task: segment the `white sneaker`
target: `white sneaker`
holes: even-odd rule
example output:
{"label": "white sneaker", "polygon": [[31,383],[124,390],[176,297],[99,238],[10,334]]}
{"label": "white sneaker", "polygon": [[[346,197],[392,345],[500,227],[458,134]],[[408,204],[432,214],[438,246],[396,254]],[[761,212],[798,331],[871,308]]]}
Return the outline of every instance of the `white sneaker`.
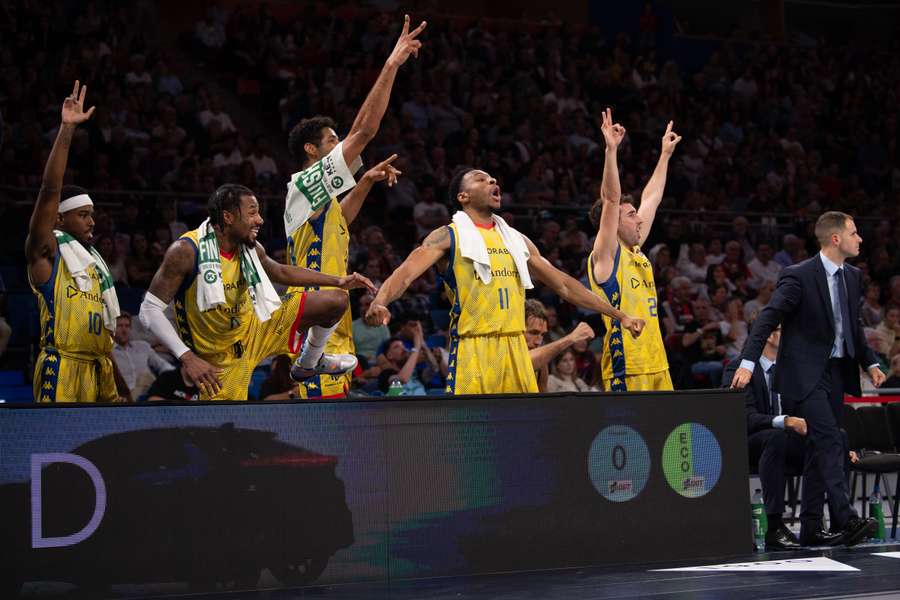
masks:
{"label": "white sneaker", "polygon": [[319,375],[340,375],[355,369],[358,364],[358,360],[356,356],[351,354],[330,354],[324,353],[314,368],[305,368],[300,366],[300,358],[298,357],[291,368],[290,375],[291,379],[298,382]]}

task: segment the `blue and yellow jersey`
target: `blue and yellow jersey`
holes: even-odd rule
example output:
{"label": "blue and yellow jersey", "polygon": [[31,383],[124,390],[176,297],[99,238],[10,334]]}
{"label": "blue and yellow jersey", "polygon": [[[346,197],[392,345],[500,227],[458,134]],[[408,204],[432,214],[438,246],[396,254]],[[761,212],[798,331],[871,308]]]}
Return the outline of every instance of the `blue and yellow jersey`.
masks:
{"label": "blue and yellow jersey", "polygon": [[41,348],[51,349],[88,360],[109,355],[112,349],[113,342],[111,334],[103,324],[103,305],[101,293],[101,279],[94,266],[87,267],[91,278],[91,291],[81,291],[57,250],[50,278],[46,283],[39,285],[30,284],[38,300],[41,328]]}
{"label": "blue and yellow jersey", "polygon": [[603,315],[606,330],[603,341],[603,350],[601,362],[604,380],[612,382],[611,391],[624,391],[624,376],[661,372],[668,369],[667,358],[660,331],[658,316],[658,303],[652,265],[638,247],[630,249],[620,242],[617,249],[611,274],[607,281],[602,283],[595,282],[593,271],[593,252],[588,258],[587,268],[591,290],[627,315],[643,319],[646,324],[641,336],[635,340],[628,331],[623,332],[619,321]]}
{"label": "blue and yellow jersey", "polygon": [[486,244],[491,263],[492,281],[487,285],[477,277],[472,260],[462,257],[458,245],[459,235],[455,224],[450,224],[451,243],[449,263],[444,277],[447,294],[452,306],[451,311],[450,334],[454,337],[521,334],[525,331],[524,288],[514,261],[496,228],[477,228]]}
{"label": "blue and yellow jersey", "polygon": [[197,302],[197,270],[199,266],[199,255],[198,248],[199,230],[192,230],[182,235],[179,239],[187,239],[192,243],[195,251],[195,271],[186,278],[175,295],[174,304],[177,328],[184,343],[200,356],[208,356],[228,351],[239,341],[243,339],[250,324],[250,320],[255,317],[246,281],[241,272],[239,250],[229,256],[220,252],[221,273],[225,296],[225,303],[204,312],[200,311]]}
{"label": "blue and yellow jersey", "polygon": [[[327,274],[341,277],[347,275],[347,268],[350,238],[347,224],[339,202],[334,197],[321,214],[305,223],[293,233],[288,240],[288,259],[291,264]],[[352,320],[349,308],[342,318],[337,328],[329,339],[325,352],[334,353],[355,353],[352,337]],[[288,291],[310,291],[320,288],[292,288]]]}
{"label": "blue and yellow jersey", "polygon": [[[290,264],[335,276],[346,276],[347,270],[350,237],[347,223],[338,200],[333,198],[317,217],[310,219],[300,227],[289,237],[287,253]],[[299,386],[301,397],[306,398],[339,397],[344,396],[350,383],[351,375],[337,377],[333,376],[321,376],[312,378]],[[355,354],[352,333],[352,317],[349,307],[341,319],[336,329],[328,339],[325,352],[335,354]],[[303,288],[293,287],[288,291],[312,291],[320,288]]]}

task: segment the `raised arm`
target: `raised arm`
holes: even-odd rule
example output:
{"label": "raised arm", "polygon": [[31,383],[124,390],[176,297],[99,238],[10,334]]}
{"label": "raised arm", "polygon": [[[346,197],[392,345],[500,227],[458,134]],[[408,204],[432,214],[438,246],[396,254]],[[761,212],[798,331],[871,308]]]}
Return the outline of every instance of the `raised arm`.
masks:
{"label": "raised arm", "polygon": [[387,325],[390,320],[390,313],[386,306],[402,295],[410,285],[414,281],[432,266],[445,257],[450,248],[450,232],[448,226],[442,226],[431,233],[425,238],[421,246],[413,250],[407,258],[382,285],[365,316],[366,321],[370,326]]}
{"label": "raised arm", "polygon": [[393,186],[401,172],[390,164],[399,156],[393,153],[390,157],[367,171],[358,183],[340,202],[341,209],[348,226],[354,221],[374,183],[386,180],[389,187]]}
{"label": "raised arm", "polygon": [[530,253],[528,261],[529,271],[533,277],[550,287],[560,298],[577,306],[601,313],[620,321],[623,328],[628,329],[635,338],[639,336],[645,324],[644,320],[630,317],[587,289],[577,280],[553,266],[550,262],[541,256],[536,246],[525,236],[525,241]]}
{"label": "raised arm", "polygon": [[389,101],[392,88],[398,68],[406,62],[410,55],[417,57],[423,42],[416,39],[426,26],[425,20],[414,30],[410,32],[410,16],[405,14],[401,34],[393,50],[358,113],[349,133],[343,143],[343,153],[346,164],[350,165],[358,158],[367,144],[375,137]]}
{"label": "raised arm", "polygon": [[303,287],[333,287],[348,290],[363,287],[367,288],[374,293],[377,289],[369,279],[357,273],[341,277],[326,274],[305,268],[279,263],[267,255],[262,245],[257,243],[256,250],[263,268],[271,281],[285,285]]}
{"label": "raised arm", "polygon": [[84,112],[84,101],[87,89],[76,80],[72,94],[65,99],[61,111],[61,123],[43,173],[41,187],[30,221],[25,247],[26,258],[32,282],[38,284],[48,282],[52,269],[51,261],[55,255],[57,246],[53,230],[57,220],[61,193],[70,145],[77,126],[91,117],[96,107]]}
{"label": "raised arm", "polygon": [[621,192],[617,162],[617,149],[625,134],[625,130],[621,125],[612,123],[611,109],[607,108],[603,113],[601,130],[606,144],[603,177],[600,194],[601,198],[601,213],[597,234],[594,242],[592,256],[592,267],[595,280],[601,282],[606,281],[612,269],[615,253],[618,246],[618,229]]}
{"label": "raised arm", "polygon": [[594,338],[595,334],[592,328],[584,322],[580,322],[572,332],[557,340],[540,346],[529,351],[530,358],[534,369],[538,370],[546,366],[557,356],[571,346],[580,341],[589,340]]}
{"label": "raised arm", "polygon": [[661,202],[667,177],[668,164],[676,145],[681,141],[682,137],[672,131],[673,122],[669,120],[662,142],[659,160],[650,179],[642,192],[638,213],[643,223],[640,234],[640,245],[644,244],[649,234],[659,206]]}

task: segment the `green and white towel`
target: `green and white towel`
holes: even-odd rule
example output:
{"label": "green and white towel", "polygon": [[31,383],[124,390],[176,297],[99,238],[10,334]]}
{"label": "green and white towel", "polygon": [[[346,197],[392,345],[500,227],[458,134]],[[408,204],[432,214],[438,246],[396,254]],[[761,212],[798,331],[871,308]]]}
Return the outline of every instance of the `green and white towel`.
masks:
{"label": "green and white towel", "polygon": [[284,217],[285,231],[288,238],[309,219],[310,215],[320,209],[331,199],[352,189],[357,184],[352,175],[362,167],[362,160],[358,157],[349,168],[344,160],[341,141],[329,154],[306,169],[292,175],[287,189]]}
{"label": "green and white towel", "polygon": [[[206,311],[225,303],[225,293],[221,275],[221,266],[218,241],[208,218],[198,228],[199,278],[197,289],[197,304],[200,311]],[[261,322],[266,322],[281,305],[280,297],[272,285],[263,267],[255,249],[242,244],[240,250],[240,260],[241,272],[247,283],[248,291],[256,314]]]}
{"label": "green and white towel", "polygon": [[102,315],[104,326],[111,332],[115,332],[116,326],[116,320],[120,314],[120,309],[113,281],[108,267],[99,252],[93,246],[89,250],[70,235],[58,230],[54,230],[60,254],[63,261],[75,280],[80,291],[90,292],[92,288],[92,282],[88,269],[92,264],[100,278],[101,297],[103,306]]}

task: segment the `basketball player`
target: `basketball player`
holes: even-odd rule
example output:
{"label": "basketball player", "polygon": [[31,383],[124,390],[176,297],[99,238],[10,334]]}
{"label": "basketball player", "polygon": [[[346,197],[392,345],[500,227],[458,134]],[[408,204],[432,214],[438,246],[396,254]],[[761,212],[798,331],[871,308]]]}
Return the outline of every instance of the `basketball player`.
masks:
{"label": "basketball player", "polygon": [[[356,274],[340,277],[278,263],[269,257],[257,240],[257,233],[263,222],[257,199],[252,191],[240,185],[229,184],[219,187],[209,200],[209,221],[183,235],[170,246],[141,307],[141,320],[181,362],[190,378],[198,383],[202,400],[246,400],[253,368],[266,357],[298,350],[301,333],[314,325],[330,327],[338,322],[349,304],[345,290],[360,287],[375,288],[366,278]],[[257,304],[264,301],[259,285],[264,275],[274,282],[290,286],[327,286],[339,289],[316,292],[288,293],[265,321],[259,317]],[[351,355],[325,355],[324,344],[316,346],[306,345],[303,352],[314,352],[315,374],[338,374],[354,369],[358,361]],[[208,310],[202,310],[203,286],[215,283],[219,278],[224,292],[224,301]],[[178,334],[162,313],[174,299]],[[210,262],[217,260],[220,274],[209,268]]]}
{"label": "basketball player", "polygon": [[38,299],[41,325],[41,351],[36,361],[33,386],[35,400],[39,402],[112,402],[118,398],[110,355],[118,308],[108,269],[96,252],[91,252],[94,222],[92,201],[83,188],[62,185],[70,146],[76,127],[90,118],[96,108],[84,109],[86,88],[76,81],[71,95],[64,100],[61,112],[61,124],[46,164],[38,197],[31,217],[25,248],[29,283]]}
{"label": "basketball player", "polygon": [[[318,116],[300,121],[289,134],[289,150],[303,171],[329,155],[339,143],[343,144],[342,151],[346,165],[352,165],[377,132],[388,103],[397,69],[412,55],[417,56],[421,43],[416,38],[426,26],[425,21],[409,33],[410,18],[406,14],[401,35],[373,87],[359,111],[349,133],[342,142],[338,137],[334,120],[328,117]],[[392,186],[400,172],[389,164],[398,157],[394,155],[365,173],[358,185],[339,202],[335,197],[311,214],[306,222],[292,232],[288,231],[288,258],[291,264],[337,276],[346,276],[349,247],[349,230],[373,184],[386,179]],[[304,398],[343,398],[349,388],[351,373],[340,375],[312,375],[298,362],[292,367],[292,377],[299,382],[300,395]],[[322,335],[328,337],[326,351],[330,353],[355,354],[349,307],[332,332],[312,330],[311,336]],[[288,291],[305,291],[302,287]]]}
{"label": "basketball player", "polygon": [[612,121],[611,109],[607,109],[603,115],[602,130],[606,144],[604,171],[600,199],[591,207],[590,220],[599,228],[587,266],[591,290],[614,306],[637,316],[647,322],[647,330],[639,339],[622,336],[620,322],[606,314],[603,318],[606,327],[601,363],[605,388],[611,391],[673,390],[658,319],[658,303],[652,265],[640,249],[648,235],[663,195],[669,160],[681,137],[672,131],[673,122],[669,122],[663,138],[659,161],[641,196],[640,206],[637,210],[629,195],[622,198],[617,165],[617,149],[625,134],[625,129]]}
{"label": "basketball player", "polygon": [[[386,306],[401,295],[414,280],[436,263],[443,274],[448,295],[452,303],[450,330],[451,339],[446,392],[452,394],[516,393],[537,392],[538,388],[525,337],[525,290],[533,276],[553,289],[562,299],[587,309],[609,314],[637,337],[644,326],[642,319],[632,319],[590,292],[575,279],[552,266],[529,239],[510,227],[495,213],[500,207],[500,189],[495,179],[482,170],[462,168],[449,183],[449,197],[461,204],[462,210],[453,217],[453,224],[434,230],[382,286],[366,315],[367,322],[373,325],[389,322],[390,314]],[[471,248],[464,247],[474,240],[475,251],[486,249],[481,260],[490,260],[487,266],[466,256]],[[484,268],[489,270],[490,278],[484,282]]]}

